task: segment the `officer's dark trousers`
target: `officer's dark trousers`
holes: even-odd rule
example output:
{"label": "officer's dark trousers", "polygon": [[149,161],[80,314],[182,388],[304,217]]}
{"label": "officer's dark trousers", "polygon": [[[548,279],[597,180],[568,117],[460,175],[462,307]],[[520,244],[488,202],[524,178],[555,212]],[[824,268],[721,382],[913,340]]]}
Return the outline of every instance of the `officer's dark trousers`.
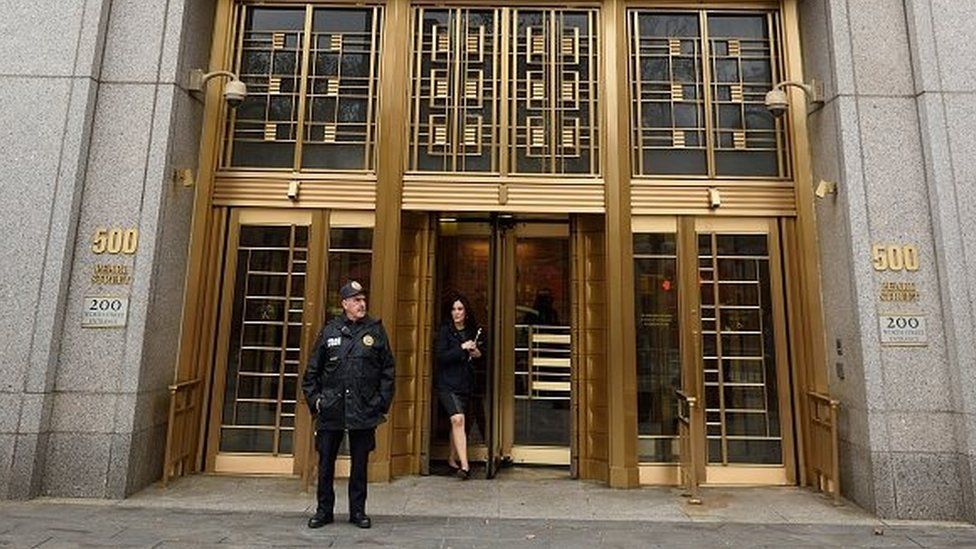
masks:
{"label": "officer's dark trousers", "polygon": [[[351,468],[348,489],[350,514],[365,513],[365,506],[367,495],[367,467],[369,454],[375,447],[375,428],[359,430],[349,430],[349,447],[351,462]],[[335,464],[339,449],[345,432],[341,430],[318,430],[317,441],[319,456],[319,473],[317,494],[318,498],[318,510],[329,514],[333,512],[335,497],[334,486]]]}

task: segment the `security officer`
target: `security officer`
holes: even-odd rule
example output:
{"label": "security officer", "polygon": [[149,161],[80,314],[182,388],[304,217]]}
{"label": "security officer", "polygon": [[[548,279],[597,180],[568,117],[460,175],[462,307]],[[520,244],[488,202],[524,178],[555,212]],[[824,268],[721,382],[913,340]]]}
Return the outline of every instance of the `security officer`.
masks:
{"label": "security officer", "polygon": [[319,335],[301,385],[310,411],[317,419],[316,445],[319,453],[318,510],[308,521],[308,528],[319,528],[334,521],[333,510],[335,499],[333,483],[336,459],[344,433],[348,430],[351,467],[349,483],[349,521],[361,528],[370,528],[372,522],[365,512],[367,492],[367,466],[369,454],[375,447],[375,427],[384,421],[394,396],[394,361],[387,334],[379,320],[367,316],[365,290],[359,282],[350,281],[339,290],[343,313],[328,322]]}

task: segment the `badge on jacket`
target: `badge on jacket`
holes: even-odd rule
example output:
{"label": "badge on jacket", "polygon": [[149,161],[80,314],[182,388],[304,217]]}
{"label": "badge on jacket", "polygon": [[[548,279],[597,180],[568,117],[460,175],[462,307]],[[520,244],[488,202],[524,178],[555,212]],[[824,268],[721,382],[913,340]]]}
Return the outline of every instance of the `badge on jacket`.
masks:
{"label": "badge on jacket", "polygon": [[374,344],[374,339],[370,334],[366,334],[362,339],[362,342],[365,346],[370,347]]}

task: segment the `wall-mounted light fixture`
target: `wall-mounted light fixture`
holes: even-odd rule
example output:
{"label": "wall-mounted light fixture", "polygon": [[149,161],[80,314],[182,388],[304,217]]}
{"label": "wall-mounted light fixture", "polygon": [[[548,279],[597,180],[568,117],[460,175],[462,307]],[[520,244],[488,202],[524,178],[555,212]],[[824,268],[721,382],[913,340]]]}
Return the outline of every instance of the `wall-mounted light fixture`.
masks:
{"label": "wall-mounted light fixture", "polygon": [[297,180],[293,180],[289,182],[289,183],[286,195],[289,200],[293,201],[297,201],[299,197],[301,182]]}
{"label": "wall-mounted light fixture", "polygon": [[721,194],[719,189],[714,187],[708,189],[708,205],[710,209],[717,209],[722,206],[721,198]]}
{"label": "wall-mounted light fixture", "polygon": [[801,89],[804,93],[811,108],[810,112],[822,108],[824,104],[823,95],[822,84],[816,80],[812,80],[810,84],[799,82],[790,81],[777,83],[765,96],[765,104],[768,110],[777,118],[782,117],[789,110],[789,97],[786,91],[787,87],[795,87]]}
{"label": "wall-mounted light fixture", "polygon": [[815,189],[815,196],[820,199],[825,198],[828,194],[836,196],[837,192],[837,184],[838,183],[824,180],[820,180]]}
{"label": "wall-mounted light fixture", "polygon": [[200,69],[193,69],[189,73],[187,89],[191,91],[203,91],[205,85],[210,79],[222,76],[230,79],[224,86],[223,93],[223,98],[231,108],[236,108],[244,101],[247,95],[247,87],[238,77],[235,73],[223,70],[206,73]]}

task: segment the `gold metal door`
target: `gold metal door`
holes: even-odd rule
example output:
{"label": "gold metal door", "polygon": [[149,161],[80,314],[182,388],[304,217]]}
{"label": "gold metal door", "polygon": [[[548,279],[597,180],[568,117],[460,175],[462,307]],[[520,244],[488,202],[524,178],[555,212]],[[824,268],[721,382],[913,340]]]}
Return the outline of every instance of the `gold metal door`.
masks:
{"label": "gold metal door", "polygon": [[571,463],[572,401],[572,357],[569,226],[565,223],[519,223],[511,230],[509,268],[504,274],[503,290],[509,301],[511,323],[506,325],[510,331],[502,366],[502,406],[505,411],[503,448],[515,463],[524,463],[567,466]]}
{"label": "gold metal door", "polygon": [[[567,222],[521,222],[514,218],[497,216],[490,218],[441,218],[437,248],[437,305],[444,322],[447,297],[457,290],[466,295],[482,325],[489,329],[489,353],[483,365],[476,367],[477,384],[467,419],[470,430],[468,452],[472,460],[486,460],[490,477],[501,461],[553,465],[570,465],[572,424],[572,358],[569,227]],[[447,422],[441,409],[433,407],[430,456],[435,459],[447,458]]]}
{"label": "gold metal door", "polygon": [[776,221],[771,219],[720,220],[713,218],[698,218],[695,223],[695,231],[700,313],[696,321],[700,327],[700,400],[705,422],[705,482],[712,484],[795,484],[795,470],[786,323],[780,243]]}
{"label": "gold metal door", "polygon": [[[495,350],[503,348],[496,340],[502,332],[497,329],[494,311],[498,310],[495,301],[498,294],[494,290],[498,262],[494,259],[499,253],[490,218],[482,217],[460,218],[441,216],[437,223],[434,266],[433,316],[434,334],[449,318],[448,301],[456,291],[464,294],[470,301],[475,319],[488,332],[488,356],[474,364],[476,379],[466,419],[468,434],[468,455],[470,460],[491,462],[498,453],[491,445],[492,435],[498,431],[492,410],[498,409],[493,400],[491,388],[497,386],[495,363]],[[449,453],[449,420],[439,403],[433,382],[431,388],[430,424],[428,445],[430,458],[434,460],[446,460]],[[430,364],[432,374],[436,374],[436,364]],[[430,361],[435,362],[434,352],[430,352]]]}
{"label": "gold metal door", "polygon": [[795,482],[794,440],[780,237],[776,219],[669,217],[635,218],[635,278],[636,282],[639,452],[642,483],[680,483],[695,497],[699,484],[791,484]]}
{"label": "gold metal door", "polygon": [[245,209],[235,210],[231,214],[223,279],[207,449],[207,470],[216,472],[270,474],[293,474],[301,469],[296,456],[306,456],[304,445],[310,436],[308,415],[301,411],[300,379],[312,333],[319,324],[316,306],[324,261],[319,251],[324,250],[321,214],[313,211],[295,212]]}

